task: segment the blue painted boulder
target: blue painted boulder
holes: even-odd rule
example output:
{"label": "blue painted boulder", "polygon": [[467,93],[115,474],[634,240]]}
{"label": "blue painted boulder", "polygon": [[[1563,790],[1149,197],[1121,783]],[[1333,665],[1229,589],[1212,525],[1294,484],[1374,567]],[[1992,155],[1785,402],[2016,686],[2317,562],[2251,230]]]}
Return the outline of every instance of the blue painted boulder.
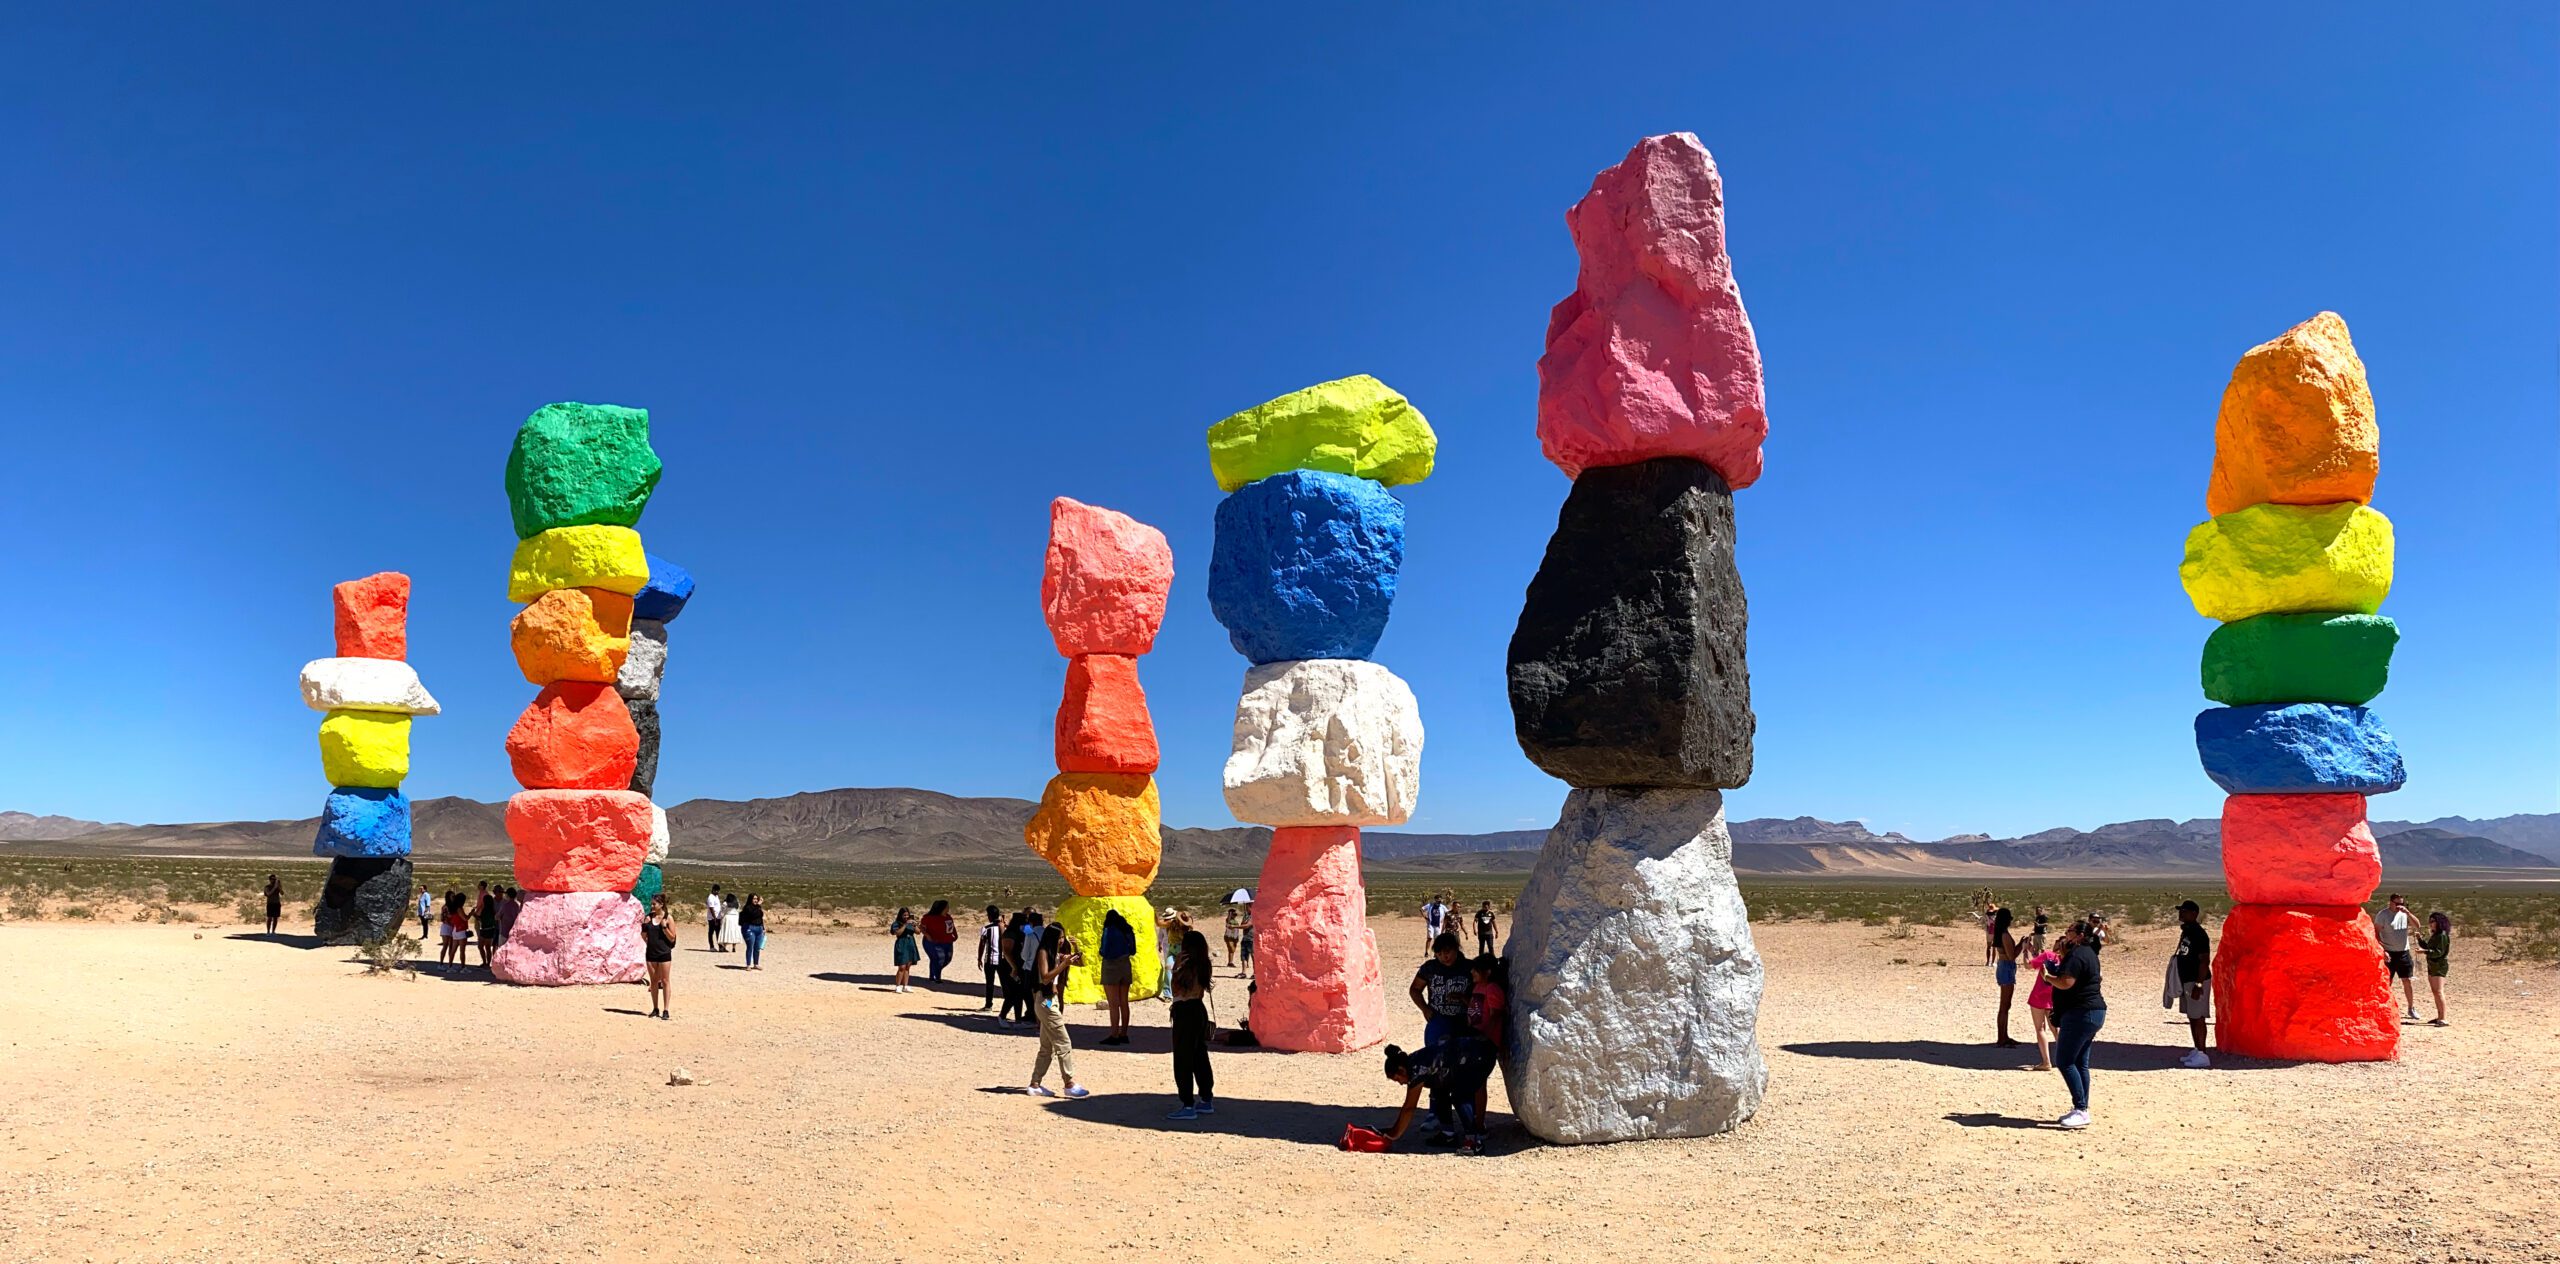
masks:
{"label": "blue painted boulder", "polygon": [[330,857],[393,857],[409,855],[412,849],[411,806],[404,793],[396,788],[338,788],[327,797],[312,854]]}
{"label": "blue painted boulder", "polygon": [[2401,788],[2406,776],[2396,743],[2377,716],[2364,707],[2321,703],[2294,703],[2216,708],[2199,713],[2194,723],[2199,753],[2208,776],[2230,794],[2384,793]]}
{"label": "blue painted boulder", "polygon": [[695,581],[687,570],[656,555],[647,555],[648,580],[634,596],[633,615],[635,619],[665,622],[675,619],[694,593]]}
{"label": "blue painted boulder", "polygon": [[1232,646],[1256,664],[1307,659],[1366,659],[1372,654],[1388,620],[1403,557],[1405,513],[1403,505],[1378,482],[1336,473],[1300,470],[1267,477],[1247,485],[1219,504],[1208,586],[1213,615],[1228,629]]}

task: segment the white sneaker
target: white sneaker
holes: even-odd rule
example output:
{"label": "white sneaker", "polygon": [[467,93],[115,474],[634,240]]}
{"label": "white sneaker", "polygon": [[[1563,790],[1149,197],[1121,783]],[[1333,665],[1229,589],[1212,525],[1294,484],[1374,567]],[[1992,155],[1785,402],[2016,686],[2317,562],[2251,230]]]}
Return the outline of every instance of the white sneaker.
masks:
{"label": "white sneaker", "polygon": [[2190,1069],[2205,1069],[2211,1066],[2209,1055],[2204,1050],[2192,1050],[2181,1058],[2180,1065]]}
{"label": "white sneaker", "polygon": [[1032,1084],[1025,1090],[1027,1095],[1035,1097],[1048,1098],[1053,1098],[1058,1095],[1052,1090],[1041,1084]]}
{"label": "white sneaker", "polygon": [[2091,1118],[2085,1110],[2074,1109],[2063,1116],[2057,1121],[2059,1127],[2068,1130],[2086,1129],[2091,1124]]}

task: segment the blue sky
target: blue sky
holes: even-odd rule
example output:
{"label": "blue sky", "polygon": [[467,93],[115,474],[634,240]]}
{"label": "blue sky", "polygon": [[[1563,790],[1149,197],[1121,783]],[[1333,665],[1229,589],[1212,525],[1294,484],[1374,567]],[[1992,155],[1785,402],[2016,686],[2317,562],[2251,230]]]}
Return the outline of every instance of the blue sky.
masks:
{"label": "blue sky", "polygon": [[504,455],[523,415],[559,398],[649,407],[667,473],[642,529],[703,583],[672,644],[661,797],[749,797],[852,784],[1033,796],[1050,772],[1050,719],[1063,676],[1036,607],[1047,499],[1061,493],[1126,510],[1171,534],[1179,573],[1166,633],[1142,667],[1163,741],[1168,819],[1228,824],[1216,784],[1241,671],[1203,595],[1215,501],[1201,434],[1226,414],[1315,381],[1370,371],[1411,396],[1442,436],[1436,477],[1408,490],[1410,556],[1381,659],[1415,686],[1430,733],[1418,830],[1542,827],[1565,792],[1517,754],[1502,683],[1503,649],[1567,483],[1537,452],[1534,367],[1549,307],[1574,279],[1562,211],[1645,133],[1694,130],[1725,171],[1735,263],[1768,366],[1768,475],[1740,498],[1760,769],[1736,814],[1850,816],[1928,836],[2217,811],[2189,738],[2204,635],[2175,578],[2183,533],[2202,516],[2216,400],[2238,354],[2324,307],[2344,313],[2370,369],[2385,442],[2377,505],[2398,524],[2400,653],[2380,709],[2404,743],[2412,780],[2377,816],[2560,809],[2555,382],[2560,14],[2540,6],[1867,7],[1818,23],[1763,6],[1165,9],[1098,16],[1055,7],[271,6],[149,14],[15,5],[0,86],[0,413],[10,493],[0,499],[0,807],[137,821],[309,815],[326,791],[294,671],[330,649],[328,584],[387,567],[416,577],[413,659],[447,711],[417,726],[413,795],[508,793],[502,735],[531,694],[506,652]]}

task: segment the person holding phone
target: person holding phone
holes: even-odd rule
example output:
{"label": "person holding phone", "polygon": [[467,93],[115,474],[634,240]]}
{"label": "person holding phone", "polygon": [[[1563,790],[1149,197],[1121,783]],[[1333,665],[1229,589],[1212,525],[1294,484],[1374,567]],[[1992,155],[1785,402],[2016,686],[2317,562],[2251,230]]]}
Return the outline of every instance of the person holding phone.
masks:
{"label": "person holding phone", "polygon": [[1034,1011],[1039,1026],[1039,1046],[1027,1092],[1029,1096],[1049,1098],[1060,1097],[1043,1083],[1053,1060],[1061,1071],[1065,1098],[1079,1100],[1090,1096],[1089,1090],[1076,1083],[1073,1067],[1072,1044],[1062,1011],[1061,991],[1066,974],[1083,961],[1080,949],[1063,924],[1051,924],[1042,931],[1033,961]]}
{"label": "person holding phone", "polygon": [[2053,1016],[2056,1032],[2053,1060],[2070,1093],[2072,1108],[2056,1122],[2062,1129],[2075,1130],[2090,1126],[2090,1054],[2095,1038],[2106,1019],[2106,1006],[2101,987],[2102,930],[2085,919],[2074,923],[2061,937],[2061,960],[2041,976],[2053,989]]}
{"label": "person holding phone", "polygon": [[649,1016],[671,1022],[671,968],[676,942],[671,905],[664,893],[655,897],[642,928],[644,944],[644,968],[652,1009]]}

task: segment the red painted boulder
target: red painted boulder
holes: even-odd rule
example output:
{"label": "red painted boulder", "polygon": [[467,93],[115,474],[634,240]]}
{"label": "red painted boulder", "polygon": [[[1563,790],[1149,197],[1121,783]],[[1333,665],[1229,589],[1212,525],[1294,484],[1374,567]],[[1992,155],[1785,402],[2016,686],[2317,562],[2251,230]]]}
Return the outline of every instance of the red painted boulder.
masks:
{"label": "red painted boulder", "polygon": [[1276,828],[1254,897],[1255,986],[1250,1004],[1250,1025],[1260,1044],[1282,1050],[1339,1053],[1366,1048],[1384,1039],[1387,1033],[1380,960],[1373,933],[1366,922],[1358,829],[1349,825]]}
{"label": "red painted boulder", "polygon": [[612,685],[590,682],[560,682],[544,687],[509,732],[504,743],[516,778],[527,789],[627,790],[638,761],[640,738],[629,709]]}
{"label": "red painted boulder", "polygon": [[383,572],[333,586],[336,657],[405,660],[406,646],[406,623],[411,587],[410,577],[398,572]]}
{"label": "red painted boulder", "polygon": [[1054,500],[1042,589],[1043,611],[1060,654],[1070,658],[1088,654],[1140,655],[1149,651],[1162,624],[1173,573],[1171,546],[1161,531],[1120,513],[1062,497]]}
{"label": "red painted boulder", "polygon": [[1567,213],[1567,223],[1581,261],[1576,290],[1553,308],[1540,370],[1537,430],[1546,456],[1566,473],[1675,456],[1696,459],[1714,468],[1734,490],[1746,487],[1760,475],[1766,424],[1761,361],[1726,250],[1721,181],[1712,157],[1693,134],[1675,133],[1646,138],[1620,163],[1597,176],[1590,192]]}
{"label": "red painted boulder", "polygon": [[505,981],[524,985],[565,986],[639,982],[644,976],[644,951],[641,933],[642,911],[637,902],[622,892],[527,892],[519,915],[490,963],[494,975]]}
{"label": "red painted boulder", "polygon": [[2213,970],[2218,1045],[2230,1053],[2261,1058],[2337,1062],[2396,1059],[2399,1024],[2386,979],[2384,958],[2366,913],[2356,906],[2281,906],[2240,904],[2233,907],[2223,925]]}
{"label": "red painted boulder", "polygon": [[2239,795],[2227,797],[2221,820],[2222,854],[2227,886],[2235,904],[2357,906],[2369,898],[2379,884],[2382,868],[2377,845],[2367,822],[2365,797],[2356,793]]}
{"label": "red painted boulder", "polygon": [[1151,774],[1159,765],[1159,748],[1134,657],[1090,654],[1071,659],[1055,727],[1056,765],[1061,772]]}
{"label": "red painted boulder", "polygon": [[653,820],[648,796],[625,790],[526,790],[509,798],[505,813],[506,830],[515,847],[514,870],[518,885],[530,892],[628,892],[636,881],[650,845]]}

